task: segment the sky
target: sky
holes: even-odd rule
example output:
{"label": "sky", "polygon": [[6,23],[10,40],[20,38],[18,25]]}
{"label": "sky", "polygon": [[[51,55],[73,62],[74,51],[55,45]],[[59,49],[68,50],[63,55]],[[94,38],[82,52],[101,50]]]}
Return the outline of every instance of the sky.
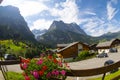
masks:
{"label": "sky", "polygon": [[26,21],[27,22],[30,29],[31,30],[35,29],[39,29],[43,30],[44,29],[48,29],[54,20],[58,20],[57,21],[61,20],[65,22],[66,23],[70,23],[74,22],[78,24],[82,30],[83,29],[88,35],[95,36],[99,36],[106,33],[111,32],[115,32],[120,31],[120,0],[2,0],[4,1],[0,4],[3,6],[12,5],[18,7],[22,16],[23,16]]}

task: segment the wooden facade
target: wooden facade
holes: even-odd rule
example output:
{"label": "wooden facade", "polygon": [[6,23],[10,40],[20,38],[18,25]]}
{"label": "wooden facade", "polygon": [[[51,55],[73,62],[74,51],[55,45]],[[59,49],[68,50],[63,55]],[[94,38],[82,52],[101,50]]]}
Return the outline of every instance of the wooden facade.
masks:
{"label": "wooden facade", "polygon": [[89,50],[89,46],[83,43],[79,42],[75,42],[71,43],[67,46],[63,48],[58,50],[57,53],[58,57],[66,58],[70,58],[73,57],[71,58],[77,57],[79,52],[83,50]]}

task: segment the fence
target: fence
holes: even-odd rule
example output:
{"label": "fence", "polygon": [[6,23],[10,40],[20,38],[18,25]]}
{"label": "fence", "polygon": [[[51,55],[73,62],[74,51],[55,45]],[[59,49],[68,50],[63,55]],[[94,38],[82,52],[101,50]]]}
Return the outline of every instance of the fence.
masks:
{"label": "fence", "polygon": [[[88,76],[92,76],[96,75],[103,74],[102,80],[104,80],[105,76],[106,73],[111,71],[112,70],[113,70],[120,67],[120,61],[119,61],[115,63],[110,65],[97,68],[89,69],[79,70],[75,70],[71,69],[71,71],[66,73],[67,76],[80,77]],[[8,65],[19,64],[20,62],[20,60],[16,61],[12,60],[7,60],[9,61],[0,61],[0,68],[2,68],[2,66]],[[3,71],[3,69],[1,69],[5,80],[9,80],[7,78],[6,71]],[[116,77],[110,80],[116,80],[120,79],[120,75]]]}

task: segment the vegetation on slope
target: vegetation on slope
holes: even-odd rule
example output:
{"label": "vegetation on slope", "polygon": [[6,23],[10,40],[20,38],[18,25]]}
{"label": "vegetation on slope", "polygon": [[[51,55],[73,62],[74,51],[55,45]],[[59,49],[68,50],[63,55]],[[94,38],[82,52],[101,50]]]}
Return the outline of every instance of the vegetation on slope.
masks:
{"label": "vegetation on slope", "polygon": [[0,40],[0,49],[4,55],[5,54],[7,53],[8,54],[13,54],[17,56],[18,58],[18,56],[22,56],[28,58],[32,58],[36,56],[38,56],[47,49],[46,48],[46,47],[39,43],[35,43],[37,44],[33,43],[35,44],[28,42],[23,42],[10,39],[11,40]]}

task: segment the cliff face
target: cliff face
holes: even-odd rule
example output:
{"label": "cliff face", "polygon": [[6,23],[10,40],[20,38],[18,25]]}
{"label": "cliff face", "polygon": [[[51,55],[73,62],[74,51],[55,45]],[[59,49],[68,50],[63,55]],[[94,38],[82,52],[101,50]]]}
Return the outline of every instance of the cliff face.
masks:
{"label": "cliff face", "polygon": [[88,42],[88,41],[90,37],[91,36],[89,36],[75,23],[73,23],[67,24],[62,21],[54,21],[51,25],[47,32],[44,34],[38,37],[37,40],[40,42],[48,44],[52,46],[54,46],[58,43],[68,43],[76,41]]}
{"label": "cliff face", "polygon": [[23,17],[22,17],[18,8],[11,6],[4,6],[6,7],[0,6],[0,39],[14,39],[25,40],[34,41],[35,39],[34,40],[34,35],[32,33],[29,29],[26,22],[25,21]]}

